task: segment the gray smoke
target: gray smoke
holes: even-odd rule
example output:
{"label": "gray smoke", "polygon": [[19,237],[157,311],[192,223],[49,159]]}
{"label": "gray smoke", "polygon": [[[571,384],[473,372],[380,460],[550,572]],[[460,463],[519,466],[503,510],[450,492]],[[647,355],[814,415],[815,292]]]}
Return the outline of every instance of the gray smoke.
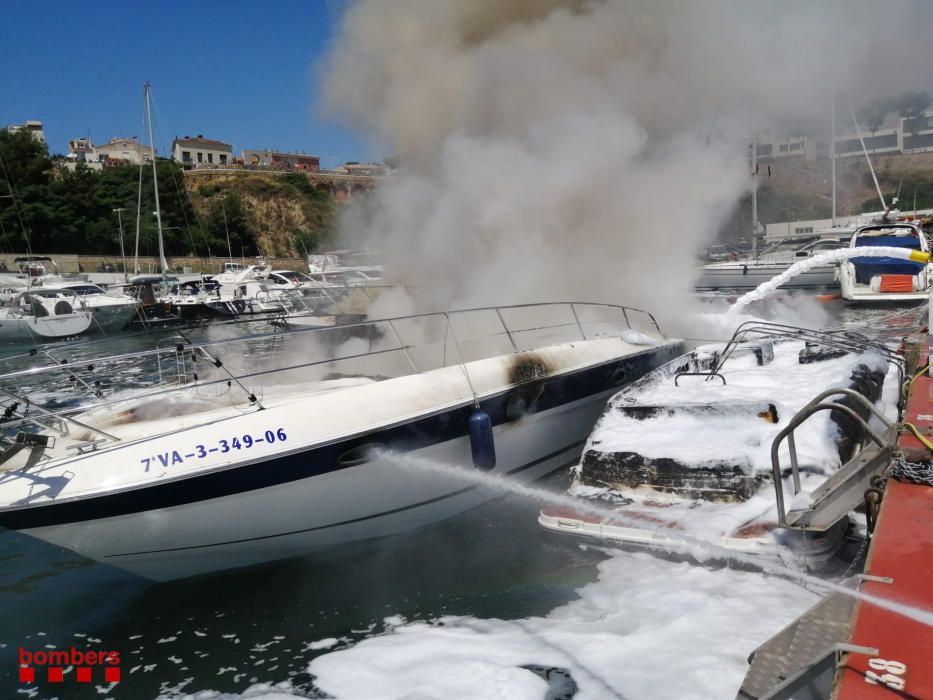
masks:
{"label": "gray smoke", "polygon": [[697,248],[709,241],[750,183],[747,143],[754,130],[808,117],[828,118],[831,87],[858,100],[907,88],[926,89],[932,48],[922,37],[933,18],[933,3],[904,1],[877,3],[868,0],[743,2],[739,0],[608,0],[601,2],[542,0],[362,0],[350,5],[323,71],[327,103],[334,116],[357,127],[384,150],[399,154],[403,171],[363,207],[349,211],[342,224],[351,239],[384,249],[390,265],[404,281],[429,287],[434,303],[459,305],[570,298],[642,305],[673,321],[687,304]]}

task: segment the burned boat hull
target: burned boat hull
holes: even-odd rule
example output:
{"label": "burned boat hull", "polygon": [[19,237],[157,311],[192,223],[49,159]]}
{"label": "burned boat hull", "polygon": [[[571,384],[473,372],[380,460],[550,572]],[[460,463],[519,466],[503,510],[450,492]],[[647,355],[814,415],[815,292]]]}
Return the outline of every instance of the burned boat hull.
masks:
{"label": "burned boat hull", "polygon": [[[710,500],[746,500],[770,480],[770,474],[753,470],[747,459],[738,454],[733,460],[714,459],[688,464],[671,457],[649,457],[629,450],[605,451],[591,441],[590,449],[585,449],[581,463],[580,480],[583,485],[629,489],[646,488],[683,497]],[[752,417],[773,425],[789,418],[784,408],[779,412],[774,402],[733,401],[726,405],[707,404],[654,407],[618,405],[615,410],[631,415],[651,409],[672,414],[679,412],[697,415],[733,416],[737,419]],[[883,371],[860,364],[854,368],[845,385],[849,389],[857,391],[873,403],[879,400],[885,376]],[[853,419],[839,411],[831,411],[830,420],[837,428],[836,448],[843,463],[851,457],[861,435],[860,429]],[[868,419],[868,409],[847,397],[840,400],[841,404],[848,406],[864,419]]]}
{"label": "burned boat hull", "polygon": [[[875,351],[853,350],[855,339],[826,334],[827,348],[783,339],[746,344],[741,350],[706,348],[677,359],[622,390],[609,403],[591,435],[575,473],[571,493],[580,497],[580,509],[543,509],[538,524],[549,530],[620,543],[688,552],[697,543],[745,553],[778,556],[787,547],[806,559],[808,566],[821,566],[841,547],[849,520],[843,517],[803,532],[786,528],[782,500],[772,495],[772,479],[787,490],[792,479],[796,494],[801,486],[815,499],[827,477],[855,463],[869,439],[865,422],[881,394],[887,371],[897,368]],[[797,429],[796,443],[782,444],[785,432]],[[688,390],[677,382],[689,379],[698,383]],[[797,430],[816,411],[822,417]],[[794,507],[806,510],[808,500],[802,496]],[[823,396],[842,395],[830,405]],[[842,353],[829,350],[841,347],[849,348]]]}

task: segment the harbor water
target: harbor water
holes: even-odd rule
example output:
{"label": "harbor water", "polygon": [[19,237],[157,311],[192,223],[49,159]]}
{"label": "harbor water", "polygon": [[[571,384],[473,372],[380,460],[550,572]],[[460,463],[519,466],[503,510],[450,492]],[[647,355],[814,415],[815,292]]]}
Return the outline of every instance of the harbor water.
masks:
{"label": "harbor water", "polygon": [[[555,698],[576,688],[576,698],[733,698],[744,673],[748,653],[817,600],[819,594],[798,583],[718,562],[706,565],[602,547],[545,532],[536,525],[539,501],[509,493],[474,510],[421,530],[277,563],[158,585],[10,531],[0,531],[0,698],[315,697],[450,697]],[[16,677],[20,652],[69,648],[118,651],[122,678],[116,683],[22,684]],[[835,301],[819,309],[830,323],[892,341],[922,325],[927,309],[850,309]],[[152,334],[52,351],[55,356],[88,360],[105,345],[108,353],[152,347]],[[557,493],[567,486],[569,476],[562,471],[535,485]],[[781,321],[792,322],[793,302],[780,307]],[[16,356],[5,361],[11,368],[30,359]]]}

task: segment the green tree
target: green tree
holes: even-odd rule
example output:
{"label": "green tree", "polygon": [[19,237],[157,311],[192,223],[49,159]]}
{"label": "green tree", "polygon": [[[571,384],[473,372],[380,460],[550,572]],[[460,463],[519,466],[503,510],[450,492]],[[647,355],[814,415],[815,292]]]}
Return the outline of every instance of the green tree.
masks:
{"label": "green tree", "polygon": [[293,187],[300,193],[307,195],[313,195],[315,191],[313,186],[310,180],[307,176],[300,173],[288,173],[279,177],[279,182],[285,185],[289,185]]}
{"label": "green tree", "polygon": [[4,130],[0,132],[0,245],[7,250],[23,250],[30,240],[32,219],[51,220],[55,216],[42,202],[43,193],[51,180],[52,164],[45,144],[36,140],[26,131],[11,132]]}
{"label": "green tree", "polygon": [[313,252],[320,248],[322,243],[320,235],[313,231],[297,231],[293,233],[292,241],[296,254],[303,256]]}
{"label": "green tree", "polygon": [[0,168],[0,186],[3,190],[2,194],[8,194],[10,186],[15,188],[47,184],[50,179],[53,167],[45,143],[37,141],[30,132],[23,130],[13,132],[2,130],[0,134],[0,160],[3,164]]}

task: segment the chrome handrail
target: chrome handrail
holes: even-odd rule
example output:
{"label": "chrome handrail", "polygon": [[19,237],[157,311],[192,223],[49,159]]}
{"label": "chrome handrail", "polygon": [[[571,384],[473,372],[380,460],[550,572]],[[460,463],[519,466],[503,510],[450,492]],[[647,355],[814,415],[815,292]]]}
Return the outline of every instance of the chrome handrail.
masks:
{"label": "chrome handrail", "polygon": [[[655,318],[651,313],[641,309],[614,304],[588,302],[568,301],[475,307],[441,312],[428,312],[350,322],[333,327],[294,328],[283,331],[279,331],[279,335],[319,334],[334,330],[334,328],[345,329],[356,328],[391,322],[434,317],[450,319],[451,316],[476,312],[565,306],[606,308],[620,310],[628,328],[632,330],[632,324],[626,312],[632,311],[646,315],[660,334],[661,329]],[[92,358],[94,362],[99,363],[154,357],[167,351],[159,348]],[[0,382],[23,377],[34,377],[52,373],[62,368],[54,366],[49,367],[33,367],[0,374]],[[263,339],[269,337],[269,332],[260,332],[222,339],[201,341],[196,345],[206,348],[238,342]],[[549,326],[516,329],[509,329],[513,334],[555,327],[560,324]]]}
{"label": "chrome handrail", "polygon": [[[648,316],[656,329],[661,330],[652,314],[641,310],[619,305],[588,302],[547,302],[532,304],[480,307],[444,312],[433,312],[355,322],[337,326],[256,333],[211,341],[195,343],[181,333],[159,341],[170,343],[172,347],[158,347],[154,349],[93,358],[88,361],[98,368],[113,363],[155,358],[161,382],[163,357],[176,363],[175,383],[162,383],[153,391],[136,392],[131,396],[104,399],[98,394],[100,400],[58,410],[43,410],[42,419],[58,418],[113,439],[110,434],[78,421],[69,416],[88,410],[91,406],[98,408],[121,403],[130,399],[137,400],[174,392],[186,386],[201,388],[235,383],[244,393],[249,402],[263,408],[255,394],[243,384],[242,380],[322,365],[397,352],[403,352],[414,372],[421,372],[409,350],[412,346],[406,344],[397,329],[396,322],[412,319],[437,318],[446,320],[446,334],[452,332],[451,316],[494,310],[514,352],[520,352],[512,334],[572,326],[577,327],[583,340],[586,334],[575,307],[591,307],[621,311],[626,327],[632,328],[627,311],[639,312]],[[398,345],[339,357],[329,357],[274,368],[233,373],[208,349],[239,342],[270,339],[303,333],[319,333],[386,324]],[[502,310],[569,306],[574,322],[517,329],[511,328],[502,314]],[[204,356],[226,375],[215,379],[202,379],[193,374],[195,381],[190,383],[184,354],[189,350]],[[82,362],[30,368],[0,375],[0,383],[18,379],[43,377],[65,370],[73,374]],[[6,430],[24,423],[35,422],[35,418],[24,416],[5,421],[0,427]],[[35,406],[36,404],[3,387],[2,393],[13,399]],[[464,366],[465,360],[454,335],[457,346],[457,364]],[[504,333],[500,331],[477,337],[490,338]],[[447,366],[446,354],[443,363]]]}
{"label": "chrome handrail", "polygon": [[898,386],[902,385],[906,371],[906,359],[894,349],[858,333],[844,329],[814,330],[785,324],[757,321],[748,321],[737,326],[722,352],[716,365],[711,371],[718,372],[740,344],[751,334],[759,334],[766,338],[782,338],[806,341],[851,352],[863,352],[869,349],[881,355],[889,365],[893,365],[898,373]]}
{"label": "chrome handrail", "polygon": [[845,388],[828,389],[815,397],[796,413],[785,428],[778,433],[771,445],[772,477],[774,484],[779,526],[786,527],[786,512],[784,502],[783,479],[779,451],[781,443],[787,438],[790,454],[794,494],[799,493],[801,488],[794,432],[797,427],[817,412],[825,410],[840,410],[858,423],[866,435],[880,447],[885,447],[885,440],[872,430],[864,419],[850,407],[837,402],[822,403],[822,401],[832,395],[843,394],[857,400],[869,409],[888,429],[894,425],[863,395],[857,391]]}

